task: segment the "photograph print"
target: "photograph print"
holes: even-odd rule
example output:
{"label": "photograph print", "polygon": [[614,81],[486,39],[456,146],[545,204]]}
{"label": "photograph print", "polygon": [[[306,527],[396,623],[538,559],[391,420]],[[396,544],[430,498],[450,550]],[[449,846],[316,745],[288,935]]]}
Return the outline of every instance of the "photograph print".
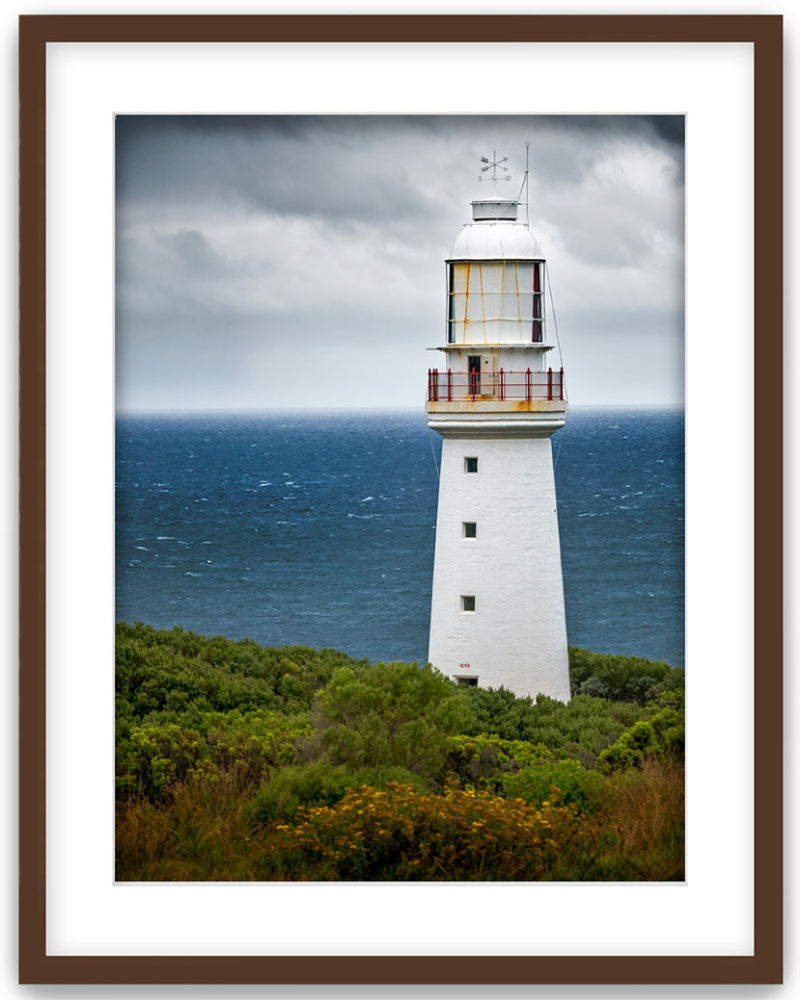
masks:
{"label": "photograph print", "polygon": [[684,120],[682,116],[119,116],[115,121],[116,385],[116,881],[684,881]]}

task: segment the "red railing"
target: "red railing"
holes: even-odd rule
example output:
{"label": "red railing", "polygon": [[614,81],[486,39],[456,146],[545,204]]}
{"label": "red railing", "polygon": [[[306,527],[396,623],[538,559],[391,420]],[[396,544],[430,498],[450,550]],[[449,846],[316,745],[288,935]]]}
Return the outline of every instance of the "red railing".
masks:
{"label": "red railing", "polygon": [[449,369],[443,372],[436,369],[428,369],[428,402],[472,400],[550,400],[565,400],[564,368],[555,371],[551,368],[546,371],[532,371],[529,367],[525,372],[506,371],[502,368],[496,373],[453,371]]}

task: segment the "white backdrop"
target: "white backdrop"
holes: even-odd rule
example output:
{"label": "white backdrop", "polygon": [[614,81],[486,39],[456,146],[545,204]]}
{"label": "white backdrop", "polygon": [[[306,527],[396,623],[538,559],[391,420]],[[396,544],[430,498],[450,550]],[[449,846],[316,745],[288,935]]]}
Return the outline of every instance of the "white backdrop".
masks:
{"label": "white backdrop", "polygon": [[[111,45],[59,44],[48,46],[48,926],[48,949],[53,953],[406,954],[748,954],[752,949],[752,589],[752,328],[750,289],[730,262],[749,260],[752,244],[752,45],[390,45]],[[113,663],[113,160],[112,125],[114,112],[380,113],[521,112],[530,108],[530,78],[548,81],[536,110],[555,113],[687,113],[687,477],[687,646],[689,772],[687,885],[230,885],[113,885],[111,774]],[[485,79],[504,79],[502,94],[492,87],[453,91],[448,81],[467,78],[478,64]],[[726,767],[719,768],[719,747],[725,746]],[[726,711],[717,712],[723,682]]]}

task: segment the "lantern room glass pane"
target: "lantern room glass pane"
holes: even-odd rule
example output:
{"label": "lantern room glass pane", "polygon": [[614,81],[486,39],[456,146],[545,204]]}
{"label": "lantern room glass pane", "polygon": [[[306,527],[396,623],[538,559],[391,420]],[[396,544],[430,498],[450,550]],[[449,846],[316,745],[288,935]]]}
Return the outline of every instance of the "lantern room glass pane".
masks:
{"label": "lantern room glass pane", "polygon": [[449,269],[448,310],[448,343],[499,343],[541,341],[543,337],[544,319],[544,262],[500,261],[483,261],[453,262]]}
{"label": "lantern room glass pane", "polygon": [[462,295],[468,290],[470,275],[471,263],[456,263],[452,265],[451,276],[451,290],[453,294]]}
{"label": "lantern room glass pane", "polygon": [[514,261],[504,262],[502,288],[505,295],[515,295],[518,288],[518,271],[520,264]]}
{"label": "lantern room glass pane", "polygon": [[520,302],[519,297],[515,294],[504,294],[502,300],[500,308],[502,319],[517,322],[521,321],[520,306]]}
{"label": "lantern room glass pane", "polygon": [[527,290],[520,293],[518,297],[519,309],[519,316],[523,322],[529,323],[533,317],[533,294]]}
{"label": "lantern room glass pane", "polygon": [[460,322],[453,320],[450,325],[450,343],[463,343],[465,340],[465,325],[463,321]]}
{"label": "lantern room glass pane", "polygon": [[483,321],[484,317],[484,303],[479,283],[468,295],[457,299],[457,303],[461,307],[457,309],[457,318],[464,319],[468,322]]}
{"label": "lantern room glass pane", "polygon": [[481,293],[485,296],[497,296],[501,294],[503,289],[503,280],[505,268],[505,262],[482,262],[478,265],[480,276],[480,287]]}
{"label": "lantern room glass pane", "polygon": [[518,262],[516,265],[516,287],[519,292],[527,292],[533,289],[533,279],[534,263],[530,262]]}
{"label": "lantern room glass pane", "polygon": [[467,327],[476,317],[476,306],[480,310],[480,296],[475,303],[474,289],[480,287],[480,277],[476,272],[476,265],[471,262],[451,263],[449,278],[448,312],[449,318],[448,341],[452,343],[464,342],[467,337]]}

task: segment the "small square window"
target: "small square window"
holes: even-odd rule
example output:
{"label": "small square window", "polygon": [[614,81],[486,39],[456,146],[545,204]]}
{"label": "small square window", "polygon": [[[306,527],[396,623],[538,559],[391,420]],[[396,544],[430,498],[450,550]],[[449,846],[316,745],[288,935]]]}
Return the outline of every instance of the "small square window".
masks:
{"label": "small square window", "polygon": [[462,612],[468,612],[475,613],[475,595],[461,595],[461,608]]}
{"label": "small square window", "polygon": [[466,538],[472,539],[476,538],[477,532],[477,526],[476,522],[462,522],[463,537]]}
{"label": "small square window", "polygon": [[465,473],[477,473],[478,469],[478,457],[465,457]]}
{"label": "small square window", "polygon": [[458,676],[454,678],[459,685],[468,686],[478,686],[478,678],[473,676],[473,677]]}

